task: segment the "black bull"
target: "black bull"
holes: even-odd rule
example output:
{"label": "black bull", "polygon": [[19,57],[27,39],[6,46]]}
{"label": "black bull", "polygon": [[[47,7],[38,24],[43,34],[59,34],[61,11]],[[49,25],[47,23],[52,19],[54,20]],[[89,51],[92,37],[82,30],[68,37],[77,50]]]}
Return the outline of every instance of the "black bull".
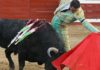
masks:
{"label": "black bull", "polygon": [[[63,53],[65,52],[64,45],[63,41],[60,39],[54,30],[49,23],[45,20],[40,20],[37,24],[39,23],[44,24],[39,28],[32,34],[27,37],[21,42],[17,45],[12,44],[10,48],[7,48],[7,46],[17,33],[24,25],[25,27],[26,22],[25,20],[21,21],[23,20],[11,20],[3,19],[1,20],[0,21],[0,46],[6,49],[5,52],[5,54],[9,62],[10,70],[14,70],[14,65],[13,61],[11,57],[11,53],[18,53],[19,65],[19,70],[23,70],[23,68],[25,65],[25,60],[32,62],[38,62],[38,64],[42,64],[45,63],[45,70],[57,70],[51,65],[51,61],[58,57],[59,56]],[[51,51],[52,57],[49,57],[47,53],[47,51],[50,47],[54,47],[58,49],[60,51],[56,54],[55,54],[52,52]]]}

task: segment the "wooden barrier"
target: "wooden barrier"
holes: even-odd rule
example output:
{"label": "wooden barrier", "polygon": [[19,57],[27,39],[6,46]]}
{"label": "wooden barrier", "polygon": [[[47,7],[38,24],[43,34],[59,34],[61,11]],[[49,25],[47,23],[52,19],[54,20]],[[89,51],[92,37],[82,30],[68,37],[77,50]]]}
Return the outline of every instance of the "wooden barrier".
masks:
{"label": "wooden barrier", "polygon": [[[53,15],[53,11],[55,10],[59,3],[58,0],[0,0],[0,18],[8,18],[12,19],[10,18],[15,19],[13,18],[24,19],[32,18],[34,19],[39,18],[51,20],[51,19]],[[95,19],[93,18],[97,19],[100,18],[100,11],[99,7],[100,9],[100,4],[84,4],[86,3],[82,4],[82,6],[85,11],[86,18],[90,18]]]}

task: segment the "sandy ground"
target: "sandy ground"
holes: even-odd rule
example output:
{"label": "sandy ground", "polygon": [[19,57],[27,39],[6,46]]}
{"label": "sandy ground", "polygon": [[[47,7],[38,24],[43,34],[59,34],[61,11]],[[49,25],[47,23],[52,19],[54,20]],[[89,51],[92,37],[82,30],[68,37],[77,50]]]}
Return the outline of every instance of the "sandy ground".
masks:
{"label": "sandy ground", "polygon": [[[80,42],[83,38],[87,36],[90,32],[86,30],[83,26],[79,25],[71,25],[67,28],[69,29],[69,33],[70,39],[69,37],[71,48],[73,47]],[[9,70],[8,63],[7,59],[5,58],[4,49],[2,48],[0,48],[0,70]],[[34,63],[26,62],[26,65],[24,70],[44,70],[44,65],[39,65],[36,63]],[[13,59],[15,63],[16,68],[14,69],[18,70],[18,61],[17,63],[18,59],[17,61],[17,56],[12,55]],[[96,27],[100,29],[100,26],[96,26]],[[68,69],[63,69],[66,70]]]}

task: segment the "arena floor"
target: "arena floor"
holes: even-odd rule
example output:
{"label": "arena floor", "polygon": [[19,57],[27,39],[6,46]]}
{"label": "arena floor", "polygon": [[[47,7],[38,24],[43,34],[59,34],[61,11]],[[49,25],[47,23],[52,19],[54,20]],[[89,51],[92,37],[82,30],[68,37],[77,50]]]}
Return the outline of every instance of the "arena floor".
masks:
{"label": "arena floor", "polygon": [[[70,39],[69,37],[71,48],[72,48],[77,44],[85,37],[90,33],[90,32],[83,27],[84,26],[78,25],[71,25],[67,28],[69,29],[69,33]],[[8,63],[7,59],[5,58],[4,49],[2,48],[0,48],[0,70],[9,70]],[[25,70],[44,70],[44,65],[39,65],[36,63],[34,63],[26,62]],[[17,56],[12,55],[13,59],[15,63],[16,68],[14,69],[18,70],[18,61],[17,63],[18,59],[17,61]],[[100,26],[95,25],[97,26],[96,27],[100,29]],[[68,69],[63,69],[66,70]]]}

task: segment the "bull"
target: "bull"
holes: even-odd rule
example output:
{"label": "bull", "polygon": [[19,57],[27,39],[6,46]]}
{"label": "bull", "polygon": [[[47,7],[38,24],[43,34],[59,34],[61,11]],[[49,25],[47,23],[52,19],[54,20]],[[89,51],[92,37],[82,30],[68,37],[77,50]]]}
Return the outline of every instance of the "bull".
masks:
{"label": "bull", "polygon": [[0,45],[7,50],[5,50],[5,54],[9,62],[10,70],[14,70],[15,66],[14,67],[14,63],[11,57],[11,53],[15,53],[16,54],[18,53],[19,69],[19,70],[23,70],[23,69],[25,65],[25,61],[33,62],[37,62],[40,65],[44,63],[45,65],[45,70],[57,70],[52,66],[51,62],[65,52],[64,46],[65,47],[63,40],[59,37],[55,31],[49,23],[48,21],[44,20],[40,20],[37,22],[36,22],[34,27],[39,26],[40,26],[35,32],[28,36],[21,42],[17,44],[18,45],[12,44],[8,49],[7,46],[17,33],[21,28],[25,26],[26,22],[26,20],[22,21],[23,20],[9,20],[5,19],[7,20],[0,20]]}

